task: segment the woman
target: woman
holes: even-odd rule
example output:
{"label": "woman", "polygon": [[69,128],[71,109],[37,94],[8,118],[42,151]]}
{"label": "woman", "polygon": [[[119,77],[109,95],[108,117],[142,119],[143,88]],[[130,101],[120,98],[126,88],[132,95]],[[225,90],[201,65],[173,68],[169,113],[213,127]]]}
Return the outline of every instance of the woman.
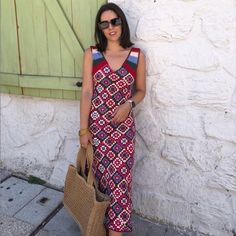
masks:
{"label": "woman", "polygon": [[94,155],[93,170],[100,189],[104,193],[108,194],[111,198],[111,203],[107,210],[105,220],[105,226],[110,236],[121,236],[123,232],[128,232],[132,231],[132,227],[130,217],[132,209],[131,194],[131,181],[132,183],[131,169],[133,165],[135,134],[135,126],[133,114],[133,108],[145,97],[145,58],[140,49],[132,47],[133,43],[130,40],[130,31],[124,14],[120,8],[113,3],[108,3],[100,7],[96,17],[95,33],[96,47],[91,47],[86,50],[84,55],[83,76],[83,82],[80,109],[80,143],[82,147],[86,148],[89,142],[93,143]]}

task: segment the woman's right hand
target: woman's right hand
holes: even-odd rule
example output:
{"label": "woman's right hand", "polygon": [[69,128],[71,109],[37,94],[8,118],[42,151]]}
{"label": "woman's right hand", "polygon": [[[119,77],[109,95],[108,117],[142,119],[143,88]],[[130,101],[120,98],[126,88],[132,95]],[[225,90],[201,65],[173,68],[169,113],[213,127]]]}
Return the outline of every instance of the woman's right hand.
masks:
{"label": "woman's right hand", "polygon": [[90,132],[87,133],[87,134],[80,136],[80,143],[81,147],[86,149],[88,145],[89,141],[92,145],[92,136]]}

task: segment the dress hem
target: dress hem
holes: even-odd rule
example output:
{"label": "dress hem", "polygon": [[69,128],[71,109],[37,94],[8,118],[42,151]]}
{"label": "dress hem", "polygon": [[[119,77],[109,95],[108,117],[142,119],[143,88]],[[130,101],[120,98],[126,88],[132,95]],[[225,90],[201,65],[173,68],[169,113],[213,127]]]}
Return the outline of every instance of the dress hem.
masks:
{"label": "dress hem", "polygon": [[127,232],[128,233],[133,231],[133,229],[127,230],[116,230],[112,228],[109,228],[109,226],[105,225],[105,229],[108,230],[112,230],[112,231],[126,233]]}

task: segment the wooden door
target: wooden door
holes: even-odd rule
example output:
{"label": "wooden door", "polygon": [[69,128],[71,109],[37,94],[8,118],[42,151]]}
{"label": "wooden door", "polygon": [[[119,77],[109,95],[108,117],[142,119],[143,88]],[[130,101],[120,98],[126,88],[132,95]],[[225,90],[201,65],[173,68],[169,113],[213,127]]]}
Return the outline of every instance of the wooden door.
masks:
{"label": "wooden door", "polygon": [[0,91],[4,93],[20,94],[25,95],[45,97],[71,99],[79,99],[80,95],[80,88],[76,86],[76,82],[81,81],[83,52],[88,47],[94,44],[93,36],[94,32],[94,25],[96,13],[99,7],[107,1],[104,0],[0,0]]}

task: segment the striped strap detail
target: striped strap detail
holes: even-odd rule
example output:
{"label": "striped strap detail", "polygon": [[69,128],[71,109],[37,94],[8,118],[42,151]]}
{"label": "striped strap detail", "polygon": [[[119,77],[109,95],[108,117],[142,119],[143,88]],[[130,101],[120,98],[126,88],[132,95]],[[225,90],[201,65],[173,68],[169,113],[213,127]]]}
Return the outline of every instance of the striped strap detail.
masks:
{"label": "striped strap detail", "polygon": [[140,52],[140,49],[136,48],[132,48],[132,50],[129,56],[128,60],[129,62],[137,65],[138,64],[138,60]]}
{"label": "striped strap detail", "polygon": [[100,62],[103,58],[102,54],[98,51],[96,47],[92,46],[90,47],[91,49],[93,59],[93,63],[96,64]]}
{"label": "striped strap detail", "polygon": [[129,56],[127,60],[127,63],[130,68],[132,68],[133,71],[137,71],[136,70],[138,64],[140,52],[140,49],[138,48],[132,48]]}

